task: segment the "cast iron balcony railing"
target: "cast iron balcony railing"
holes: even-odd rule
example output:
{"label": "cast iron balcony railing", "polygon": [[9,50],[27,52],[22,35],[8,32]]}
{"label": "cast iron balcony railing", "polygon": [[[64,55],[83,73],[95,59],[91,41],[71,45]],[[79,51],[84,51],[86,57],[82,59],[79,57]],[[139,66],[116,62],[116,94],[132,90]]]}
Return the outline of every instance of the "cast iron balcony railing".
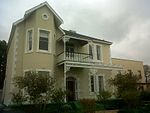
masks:
{"label": "cast iron balcony railing", "polygon": [[[58,56],[58,62],[57,60],[58,63],[64,61],[65,60],[66,61],[79,62],[86,63],[90,63],[92,60],[92,55],[84,53],[75,52],[71,52],[65,51],[65,55],[64,55],[64,52],[60,53]],[[65,58],[63,57],[65,56]]]}

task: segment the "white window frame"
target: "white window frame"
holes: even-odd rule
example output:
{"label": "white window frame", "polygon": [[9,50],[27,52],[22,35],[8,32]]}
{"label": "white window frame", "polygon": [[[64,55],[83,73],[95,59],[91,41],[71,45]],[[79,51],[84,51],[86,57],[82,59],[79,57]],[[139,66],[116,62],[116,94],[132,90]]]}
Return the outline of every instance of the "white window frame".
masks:
{"label": "white window frame", "polygon": [[[51,41],[52,39],[51,32],[52,34],[51,30],[40,28],[38,28],[38,32],[37,45],[37,52],[46,53],[51,53],[52,47]],[[40,34],[40,30],[44,31],[49,32],[48,43],[48,50],[40,50],[39,48]]]}
{"label": "white window frame", "polygon": [[[102,73],[101,75],[89,75],[89,89],[90,95],[92,95],[96,93],[98,94],[99,92],[99,85],[98,76],[102,76],[103,78],[103,89],[105,92],[106,88],[105,84],[106,86],[105,81],[105,77]],[[91,76],[93,76],[94,80],[94,92],[91,91]]]}
{"label": "white window frame", "polygon": [[[100,44],[95,44],[95,56],[96,54],[95,59],[96,61],[100,61],[103,62],[103,56],[102,52],[103,54],[102,49],[102,45]],[[97,51],[97,46],[101,47],[100,48],[100,60],[98,60],[97,55],[98,54]]]}
{"label": "white window frame", "polygon": [[103,86],[103,90],[105,91],[105,79],[104,75],[96,75],[96,80],[97,92],[101,92],[99,90],[99,79],[97,78],[102,77],[103,79],[103,84],[102,82]]}
{"label": "white window frame", "polygon": [[[87,51],[88,49],[88,54],[89,52],[89,45],[91,45],[93,50],[92,53],[93,51],[93,59],[89,59],[95,62],[99,62],[102,63],[103,61],[103,45],[102,44],[92,43],[94,42],[89,42],[88,47]],[[98,60],[97,59],[97,48],[96,47],[97,45],[100,46],[100,56],[101,54],[100,58],[102,59]]]}
{"label": "white window frame", "polygon": [[52,76],[51,70],[49,69],[34,69],[36,70],[30,69],[25,69],[24,72],[23,77],[25,74],[25,72],[30,71],[35,71],[36,72],[41,71],[45,71],[50,73],[50,76]]}
{"label": "white window frame", "polygon": [[49,75],[52,76],[51,70],[49,69],[36,69],[36,72],[42,71],[45,72],[49,72]]}
{"label": "white window frame", "polygon": [[88,46],[88,53],[90,56],[90,45],[92,48],[92,58],[90,58],[90,60],[94,60],[94,48],[92,43],[89,43]]}
{"label": "white window frame", "polygon": [[25,72],[31,71],[35,71],[31,69],[25,69],[23,72],[23,76],[25,76]]}
{"label": "white window frame", "polygon": [[[25,69],[23,72],[23,76],[25,76],[25,72],[32,71],[39,72],[37,71],[42,71],[49,72],[49,76],[52,76],[51,70],[49,69],[35,69],[37,70],[29,69]],[[23,96],[25,93],[25,89],[23,89]]]}
{"label": "white window frame", "polygon": [[[95,93],[96,91],[96,82],[95,75],[89,75],[89,87],[90,95]],[[93,76],[94,82],[94,91],[91,91],[91,76]]]}
{"label": "white window frame", "polygon": [[[33,52],[34,42],[34,28],[30,28],[26,30],[26,34],[25,45],[25,53],[29,53]],[[29,50],[29,41],[28,32],[31,31],[32,31],[32,48],[33,49]]]}
{"label": "white window frame", "polygon": [[[95,79],[94,75],[91,75],[90,77],[90,91],[92,92],[95,92]],[[91,81],[91,77],[93,77],[93,83],[94,87],[93,88],[94,88],[93,91],[92,91],[92,87],[91,86],[92,86]]]}

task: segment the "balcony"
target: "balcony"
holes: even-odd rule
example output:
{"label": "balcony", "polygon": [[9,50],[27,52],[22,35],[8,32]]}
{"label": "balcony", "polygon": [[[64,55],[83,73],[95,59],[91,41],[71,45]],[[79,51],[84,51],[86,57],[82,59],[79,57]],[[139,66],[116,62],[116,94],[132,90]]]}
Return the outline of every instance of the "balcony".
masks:
{"label": "balcony", "polygon": [[60,53],[57,57],[57,63],[62,63],[64,61],[76,62],[83,63],[88,63],[92,62],[92,55],[84,53],[72,52],[66,52],[68,51]]}
{"label": "balcony", "polygon": [[57,55],[57,63],[58,65],[62,65],[62,64],[66,63],[68,67],[77,67],[84,68],[88,68],[92,69],[90,68],[101,69],[107,69],[111,70],[112,68],[117,69],[118,69],[122,70],[122,66],[117,65],[105,64],[101,63],[103,62],[98,61],[98,62],[93,60],[92,58],[93,56],[89,54],[83,53],[73,52],[69,52],[65,51],[67,52],[63,52]]}

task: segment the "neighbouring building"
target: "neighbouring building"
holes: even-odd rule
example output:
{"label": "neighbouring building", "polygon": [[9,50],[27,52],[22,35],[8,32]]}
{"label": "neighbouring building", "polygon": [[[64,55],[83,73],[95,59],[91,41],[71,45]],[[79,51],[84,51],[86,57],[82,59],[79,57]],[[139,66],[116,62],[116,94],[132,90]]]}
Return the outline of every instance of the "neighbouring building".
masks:
{"label": "neighbouring building", "polygon": [[8,44],[8,51],[6,75],[2,98],[5,105],[11,104],[11,92],[15,92],[15,88],[13,82],[13,78],[16,76],[23,76],[26,72],[31,71],[35,71],[48,74],[56,79],[56,87],[65,89],[71,91],[72,93],[66,97],[67,101],[77,100],[83,98],[95,98],[97,92],[105,90],[114,91],[114,88],[108,85],[107,80],[115,75],[119,71],[128,70],[128,69],[132,70],[141,74],[141,78],[142,82],[144,78],[143,71],[143,66],[142,62],[136,61],[115,59],[115,58],[111,59],[111,52],[110,47],[112,42],[107,41],[80,34],[74,31],[63,30],[60,26],[63,22],[63,21],[55,11],[51,7],[47,2],[45,2],[31,9],[26,11],[24,17],[13,24]]}
{"label": "neighbouring building", "polygon": [[145,81],[144,71],[143,66],[143,61],[139,61],[126,59],[114,58],[112,58],[112,64],[117,65],[118,65],[122,66],[123,70],[120,71],[123,72],[127,72],[131,71],[135,74],[133,75],[137,75],[140,79],[139,78],[139,83],[144,83]]}
{"label": "neighbouring building", "polygon": [[150,83],[150,66],[148,65],[144,65],[144,69],[145,77],[145,81],[146,83]]}

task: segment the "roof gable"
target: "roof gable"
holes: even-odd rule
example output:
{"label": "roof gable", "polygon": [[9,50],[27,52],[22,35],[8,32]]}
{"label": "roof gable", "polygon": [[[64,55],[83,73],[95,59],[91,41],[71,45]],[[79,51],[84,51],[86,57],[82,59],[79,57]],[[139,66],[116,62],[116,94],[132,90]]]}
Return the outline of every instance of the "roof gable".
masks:
{"label": "roof gable", "polygon": [[50,5],[46,2],[46,1],[42,3],[26,11],[24,17],[21,19],[15,22],[13,25],[16,25],[22,22],[28,17],[30,16],[28,15],[30,15],[35,11],[40,8],[44,6],[47,6],[49,10],[53,13],[55,18],[57,22],[57,25],[60,26],[63,22],[63,21],[60,16],[56,13]]}

